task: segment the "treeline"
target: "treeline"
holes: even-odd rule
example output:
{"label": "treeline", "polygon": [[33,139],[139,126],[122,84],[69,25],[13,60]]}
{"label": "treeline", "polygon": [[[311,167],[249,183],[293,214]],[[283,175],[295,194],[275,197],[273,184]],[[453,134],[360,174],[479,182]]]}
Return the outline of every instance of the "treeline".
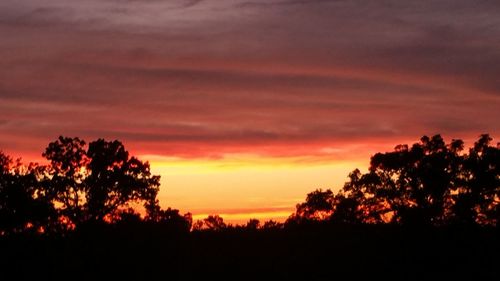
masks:
{"label": "treeline", "polygon": [[422,226],[464,225],[497,225],[500,214],[500,145],[492,146],[490,135],[481,136],[467,152],[462,140],[453,140],[447,145],[440,135],[425,137],[411,146],[398,144],[393,152],[378,153],[371,158],[369,171],[363,175],[358,169],[352,172],[342,190],[335,194],[330,190],[317,190],[308,194],[305,202],[297,205],[296,211],[284,224],[272,221],[261,223],[254,219],[243,225],[227,225],[220,216],[215,215],[193,223],[190,213],[182,215],[175,209],[161,209],[157,199],[160,183],[160,177],[151,173],[149,164],[129,155],[122,142],[99,139],[88,144],[79,138],[60,137],[48,145],[43,155],[49,161],[45,166],[34,163],[26,165],[0,152],[0,235],[6,235],[18,233],[62,234],[90,225],[112,225],[136,223],[184,232],[206,230],[243,229],[247,230],[291,228],[302,225],[319,224],[352,225],[377,224]]}
{"label": "treeline", "polygon": [[439,134],[430,138],[424,135],[419,142],[412,145],[399,145],[391,152],[375,154],[371,159],[369,171],[363,174],[357,169],[350,173],[349,180],[336,195],[330,190],[324,191],[320,189],[308,194],[305,202],[297,205],[297,210],[287,222],[292,223],[323,220],[345,224],[379,224],[383,223],[407,225],[432,225],[436,226],[453,224],[468,225],[497,225],[500,217],[500,144],[491,146],[492,138],[485,133],[465,152],[463,140],[453,140],[447,145]]}
{"label": "treeline", "polygon": [[[88,144],[79,138],[69,138],[60,136],[56,141],[49,143],[43,155],[49,162],[46,166],[33,163],[26,165],[0,152],[0,234],[4,235],[23,232],[46,233],[58,233],[62,234],[84,225],[112,224],[122,220],[142,220],[150,222],[170,221],[180,227],[189,230],[191,225],[189,213],[185,218],[175,210],[162,210],[159,206],[157,198],[160,184],[160,177],[151,173],[149,164],[130,155],[121,142],[99,139]],[[140,208],[145,212],[145,218],[139,215]]]}

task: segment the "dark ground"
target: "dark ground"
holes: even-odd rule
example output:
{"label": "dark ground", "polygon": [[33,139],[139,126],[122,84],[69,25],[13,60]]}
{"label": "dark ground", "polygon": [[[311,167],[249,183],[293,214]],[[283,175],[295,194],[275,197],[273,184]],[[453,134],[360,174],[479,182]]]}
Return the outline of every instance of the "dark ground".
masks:
{"label": "dark ground", "polygon": [[177,233],[173,231],[152,226],[115,226],[103,229],[91,228],[83,229],[65,237],[44,237],[26,235],[0,238],[1,262],[0,280],[201,280],[296,280],[340,280],[353,279],[384,280],[500,280],[500,246],[498,229],[473,228],[405,228],[393,226],[339,226],[317,225],[297,229],[254,230],[234,229],[216,232]]}

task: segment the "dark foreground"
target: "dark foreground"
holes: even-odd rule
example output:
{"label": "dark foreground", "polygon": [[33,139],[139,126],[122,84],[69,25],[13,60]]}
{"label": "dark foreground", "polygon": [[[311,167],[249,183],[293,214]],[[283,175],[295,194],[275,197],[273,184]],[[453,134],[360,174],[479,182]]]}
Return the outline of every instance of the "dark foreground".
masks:
{"label": "dark foreground", "polygon": [[499,236],[498,229],[469,228],[423,229],[419,228],[407,229],[391,226],[311,226],[307,228],[259,230],[234,229],[217,232],[178,233],[146,226],[134,227],[113,226],[105,229],[89,228],[83,229],[64,238],[30,236],[2,238],[0,242],[1,250],[0,280],[95,280],[214,280],[260,280],[272,278],[276,280],[344,280],[348,277],[387,280],[461,280],[465,278],[472,280],[500,280]]}

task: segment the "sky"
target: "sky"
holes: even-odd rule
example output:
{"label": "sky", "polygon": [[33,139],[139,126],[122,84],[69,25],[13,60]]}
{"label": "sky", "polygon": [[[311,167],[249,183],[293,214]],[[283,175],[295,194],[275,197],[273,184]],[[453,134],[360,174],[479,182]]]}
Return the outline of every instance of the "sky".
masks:
{"label": "sky", "polygon": [[163,207],[169,206],[194,213],[195,218],[218,213],[230,221],[242,221],[252,217],[283,220],[315,188],[341,188],[350,170],[368,168],[370,156],[379,151],[390,151],[396,144],[416,142],[423,135],[442,134],[448,141],[457,137],[469,144],[482,133],[490,133],[495,139],[500,133],[500,2],[453,0],[434,1],[262,0],[81,0],[1,0],[0,8],[0,150],[28,161],[43,161],[41,154],[48,143],[60,135],[77,136],[89,141],[101,138],[121,140],[132,154],[150,162],[154,172],[163,176],[159,199]]}

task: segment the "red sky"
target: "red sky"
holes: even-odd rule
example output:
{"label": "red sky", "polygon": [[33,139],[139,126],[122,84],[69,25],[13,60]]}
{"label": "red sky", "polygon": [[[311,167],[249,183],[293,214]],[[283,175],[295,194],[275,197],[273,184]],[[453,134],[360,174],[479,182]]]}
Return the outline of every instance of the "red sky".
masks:
{"label": "red sky", "polygon": [[161,204],[197,214],[222,213],[229,219],[239,220],[250,216],[284,218],[309,191],[318,187],[339,189],[351,169],[367,167],[371,153],[392,149],[397,143],[417,141],[423,134],[443,134],[447,139],[460,138],[471,141],[486,131],[496,138],[500,132],[500,4],[494,1],[434,1],[220,0],[216,1],[184,0],[159,1],[107,0],[68,1],[62,0],[2,0],[0,7],[0,149],[28,160],[39,160],[46,145],[60,135],[81,137],[89,141],[101,137],[121,140],[132,153],[151,161],[154,171],[162,175]]}

